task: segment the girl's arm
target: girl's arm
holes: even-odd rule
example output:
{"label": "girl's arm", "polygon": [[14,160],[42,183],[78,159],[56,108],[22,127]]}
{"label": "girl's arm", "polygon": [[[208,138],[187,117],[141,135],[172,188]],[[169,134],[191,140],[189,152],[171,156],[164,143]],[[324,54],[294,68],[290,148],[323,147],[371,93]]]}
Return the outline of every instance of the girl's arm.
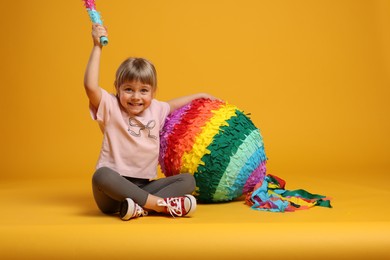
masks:
{"label": "girl's arm", "polygon": [[100,42],[100,36],[107,36],[106,29],[102,26],[98,24],[93,24],[92,31],[92,35],[94,43],[85,72],[84,79],[84,85],[86,92],[91,104],[97,109],[100,103],[102,93],[99,85],[99,74],[100,60],[102,49]]}
{"label": "girl's arm", "polygon": [[213,96],[206,93],[198,93],[196,94],[190,95],[177,98],[167,101],[167,102],[170,106],[170,112],[172,112],[177,109],[187,104],[196,99],[203,98],[208,98],[213,100],[218,99]]}

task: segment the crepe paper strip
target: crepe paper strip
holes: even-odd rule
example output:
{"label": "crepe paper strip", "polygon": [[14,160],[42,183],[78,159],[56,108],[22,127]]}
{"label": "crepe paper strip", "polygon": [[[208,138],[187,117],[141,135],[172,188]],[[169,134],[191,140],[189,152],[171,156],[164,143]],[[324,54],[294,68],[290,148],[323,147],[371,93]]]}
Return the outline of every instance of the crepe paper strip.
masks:
{"label": "crepe paper strip", "polygon": [[95,9],[95,1],[93,0],[84,0],[84,4],[86,8],[93,10]]}
{"label": "crepe paper strip", "polygon": [[245,194],[253,190],[257,183],[258,183],[262,180],[263,180],[266,174],[266,160],[265,160],[260,163],[260,164],[250,175],[246,181],[242,193]]}
{"label": "crepe paper strip", "polygon": [[191,109],[187,109],[186,112],[181,114],[181,118],[179,123],[175,125],[166,137],[167,141],[166,145],[175,149],[165,149],[165,153],[164,158],[169,161],[164,164],[170,167],[165,169],[168,176],[178,174],[183,166],[183,157],[185,153],[190,153],[196,141],[197,136],[201,134],[202,128],[205,127],[206,122],[210,120],[214,115],[214,110],[218,110],[223,104],[222,102],[211,102],[211,100],[207,100],[203,102],[197,100],[191,103]]}
{"label": "crepe paper strip", "polygon": [[211,109],[218,109],[218,107],[222,105],[222,102],[212,102],[205,100],[203,103],[196,100],[183,108],[172,113],[165,123],[164,130],[161,135],[160,158],[159,157],[163,172],[168,176],[178,174],[182,166],[182,160],[181,158],[183,153],[191,149],[196,135],[209,118],[213,116]]}
{"label": "crepe paper strip", "polygon": [[243,188],[247,180],[252,172],[256,170],[261,162],[265,160],[264,150],[260,141],[261,139],[259,131],[257,130],[251,132],[251,133],[240,146],[236,153],[230,158],[229,164],[225,172],[227,173],[223,175],[218,185],[214,194],[214,200],[220,200],[224,197],[229,199],[238,197],[243,194]]}
{"label": "crepe paper strip", "polygon": [[214,136],[219,132],[220,127],[228,125],[226,121],[235,115],[235,107],[231,105],[227,104],[214,112],[214,116],[206,123],[201,132],[196,138],[191,151],[184,153],[182,158],[183,166],[182,168],[183,172],[195,173],[199,165],[203,165],[205,163],[200,159],[206,154],[210,154],[210,150],[207,149],[213,140]]}
{"label": "crepe paper strip", "polygon": [[169,140],[170,135],[174,136],[173,132],[176,125],[181,123],[181,119],[186,112],[186,111],[190,109],[191,105],[191,103],[189,104],[184,106],[176,110],[168,116],[165,122],[164,127],[164,131],[160,131],[160,155],[164,155],[159,157],[160,163],[162,170],[165,174],[167,176],[173,175],[169,169],[167,168],[171,166],[170,162],[165,163],[161,160],[170,158],[166,154],[168,150],[168,148],[171,148],[175,144],[171,144]]}
{"label": "crepe paper strip", "polygon": [[[257,150],[256,139],[259,140],[259,132],[253,126],[252,128],[245,124],[246,119],[240,111],[236,111],[236,116],[231,118],[227,122],[228,126],[222,126],[219,133],[215,136],[212,143],[208,148],[210,154],[205,155],[202,159],[205,165],[200,165],[197,170],[196,177],[199,181],[199,186],[201,193],[207,197],[212,197],[214,201],[227,201],[233,199],[228,189],[240,189],[239,193],[242,193],[242,187],[234,187],[234,183],[237,178],[242,178],[239,175],[241,169],[252,154]],[[199,200],[205,200],[204,196],[200,196]],[[249,174],[245,172],[244,175]]]}
{"label": "crepe paper strip", "polygon": [[[89,15],[90,19],[93,23],[97,23],[103,25],[103,24],[100,13],[96,10],[95,1],[93,0],[83,0],[85,6]],[[100,37],[100,42],[102,46],[106,46],[108,43],[108,38],[104,36]]]}
{"label": "crepe paper strip", "polygon": [[331,209],[330,198],[322,195],[312,194],[302,189],[293,191],[285,190],[285,181],[277,176],[271,175],[267,175],[263,180],[257,184],[252,192],[246,195],[246,202],[252,209],[276,212],[294,211],[298,210],[307,209],[316,206],[327,207]]}

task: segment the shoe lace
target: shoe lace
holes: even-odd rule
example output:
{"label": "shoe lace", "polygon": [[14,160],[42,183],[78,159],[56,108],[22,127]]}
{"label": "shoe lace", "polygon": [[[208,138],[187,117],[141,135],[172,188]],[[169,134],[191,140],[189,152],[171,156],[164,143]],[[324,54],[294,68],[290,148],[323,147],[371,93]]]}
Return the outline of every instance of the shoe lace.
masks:
{"label": "shoe lace", "polygon": [[138,217],[147,216],[148,214],[148,212],[144,210],[141,206],[137,205],[136,206],[135,213],[134,217]]}
{"label": "shoe lace", "polygon": [[162,206],[166,207],[169,213],[174,217],[175,217],[175,215],[180,217],[183,215],[183,211],[181,203],[181,198],[179,197],[173,197],[171,198],[167,198],[163,200],[159,200],[157,204],[159,205],[157,206]]}

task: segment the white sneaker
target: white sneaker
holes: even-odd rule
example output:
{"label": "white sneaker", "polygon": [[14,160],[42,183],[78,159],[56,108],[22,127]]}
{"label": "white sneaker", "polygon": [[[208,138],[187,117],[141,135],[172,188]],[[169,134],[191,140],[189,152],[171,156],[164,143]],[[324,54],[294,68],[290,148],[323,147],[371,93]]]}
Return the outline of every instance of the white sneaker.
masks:
{"label": "white sneaker", "polygon": [[149,213],[146,211],[144,211],[144,209],[133,201],[132,199],[128,198],[121,203],[120,212],[120,218],[123,220],[129,220],[132,218],[133,218],[145,216]]}

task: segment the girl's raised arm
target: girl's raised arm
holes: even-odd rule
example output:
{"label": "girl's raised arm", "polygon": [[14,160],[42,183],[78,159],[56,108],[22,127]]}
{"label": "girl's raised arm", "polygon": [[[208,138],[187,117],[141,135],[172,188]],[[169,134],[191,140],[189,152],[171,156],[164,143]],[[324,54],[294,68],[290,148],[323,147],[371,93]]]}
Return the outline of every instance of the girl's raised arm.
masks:
{"label": "girl's raised arm", "polygon": [[92,105],[97,109],[100,103],[101,97],[101,90],[99,86],[99,78],[100,60],[102,49],[100,42],[100,36],[107,36],[107,32],[105,28],[101,25],[97,24],[93,24],[92,31],[92,35],[94,43],[85,72],[84,77],[84,86],[88,97]]}

